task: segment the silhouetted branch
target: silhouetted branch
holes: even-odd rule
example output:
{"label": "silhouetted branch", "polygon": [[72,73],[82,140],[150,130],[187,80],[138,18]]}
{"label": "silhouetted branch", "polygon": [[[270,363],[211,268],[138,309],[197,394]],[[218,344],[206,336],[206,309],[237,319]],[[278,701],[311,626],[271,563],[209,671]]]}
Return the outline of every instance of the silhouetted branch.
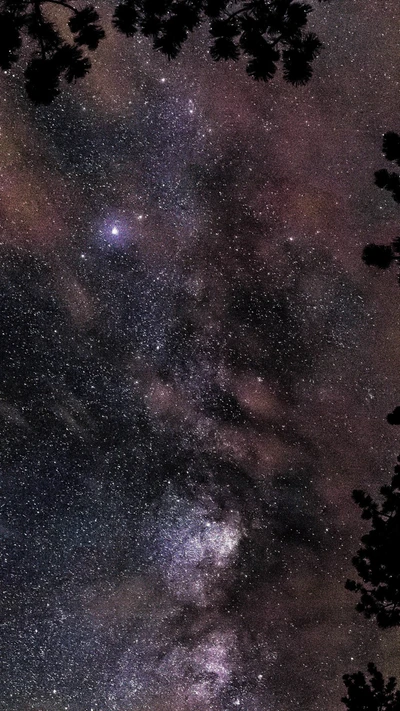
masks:
{"label": "silhouetted branch", "polygon": [[241,8],[229,14],[228,13],[225,19],[230,20],[240,14],[242,14],[249,11],[252,11],[255,5],[254,3],[248,3]]}
{"label": "silhouetted branch", "polygon": [[[254,0],[250,2],[222,0],[120,0],[113,11],[113,26],[128,37],[138,33],[151,38],[154,48],[171,59],[176,57],[190,34],[202,24],[208,24],[210,36],[209,54],[214,60],[236,61],[241,56],[246,59],[246,72],[256,80],[268,81],[275,75],[278,64],[282,62],[284,79],[295,85],[304,84],[311,78],[313,63],[322,46],[315,34],[306,31],[308,17],[312,10],[311,6],[300,0]],[[24,37],[32,51],[25,71],[27,93],[35,103],[49,103],[60,93],[60,82],[63,77],[68,83],[84,76],[90,68],[89,58],[82,54],[81,47],[94,52],[104,35],[97,12],[91,4],[79,9],[72,0],[0,0],[0,68],[7,70],[20,59],[19,52]],[[55,19],[50,21],[43,9],[47,3],[64,8],[70,15],[68,23],[72,41],[65,41]]]}
{"label": "silhouetted branch", "polygon": [[392,245],[377,245],[372,243],[365,246],[363,250],[362,257],[363,261],[369,266],[374,266],[381,269],[387,269],[395,261],[399,261],[399,256],[396,255]]}
{"label": "silhouetted branch", "polygon": [[400,711],[400,692],[397,688],[396,677],[390,677],[386,683],[382,674],[372,662],[368,666],[369,681],[361,671],[352,674],[345,674],[343,678],[347,691],[347,695],[341,699],[346,706],[349,711]]}
{"label": "silhouetted branch", "polygon": [[64,0],[41,0],[43,4],[44,3],[49,3],[53,4],[58,5],[67,9],[76,14],[78,13],[78,10],[73,6],[67,2],[64,2]]}
{"label": "silhouetted branch", "polygon": [[393,412],[387,415],[387,420],[389,424],[394,425],[400,425],[400,408],[398,405],[393,411]]}
{"label": "silhouetted branch", "polygon": [[43,18],[40,7],[40,2],[37,0],[35,0],[34,5],[35,15],[37,19],[38,24],[40,31],[38,34],[38,38],[40,45],[42,57],[45,61],[46,57],[46,50],[43,37],[44,35]]}
{"label": "silhouetted branch", "polygon": [[384,498],[381,506],[372,500],[371,496],[360,490],[355,490],[352,497],[362,510],[362,518],[371,521],[371,530],[361,538],[362,545],[357,554],[353,559],[353,563],[363,583],[352,580],[348,580],[346,584],[347,589],[358,593],[360,598],[356,608],[368,618],[375,617],[379,627],[388,627],[400,625],[400,467],[398,463],[395,468],[395,472],[390,485],[381,487],[380,492]]}

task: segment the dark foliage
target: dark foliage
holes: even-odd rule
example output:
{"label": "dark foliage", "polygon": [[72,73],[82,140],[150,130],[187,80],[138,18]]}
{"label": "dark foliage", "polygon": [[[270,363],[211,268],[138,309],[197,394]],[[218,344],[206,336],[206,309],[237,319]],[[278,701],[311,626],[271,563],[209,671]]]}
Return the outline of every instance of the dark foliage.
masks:
{"label": "dark foliage", "polygon": [[[371,521],[370,531],[361,538],[362,547],[358,551],[352,562],[362,582],[347,579],[346,588],[358,594],[360,599],[355,608],[367,618],[375,618],[379,627],[384,628],[400,626],[400,465],[396,464],[395,472],[390,485],[381,487],[380,493],[383,498],[382,504],[373,501],[371,496],[361,490],[353,490],[353,498],[362,510],[362,518]],[[372,662],[368,666],[369,681],[361,671],[342,676],[348,693],[341,699],[349,711],[400,711],[400,691],[395,677],[390,677],[386,683],[382,674]],[[366,264],[385,269],[400,258],[400,237],[396,237],[390,245],[369,244],[364,248],[362,258]],[[375,172],[375,182],[378,187],[391,193],[395,202],[400,203],[400,176],[396,173],[389,173],[385,168]],[[400,136],[392,131],[384,134],[382,151],[386,158],[400,166]],[[400,425],[400,406],[387,415],[387,422],[392,425]]]}
{"label": "dark foliage", "polygon": [[105,34],[103,29],[98,24],[99,16],[93,6],[88,6],[80,11],[75,12],[71,17],[68,24],[71,31],[74,35],[76,44],[80,46],[87,46],[88,49],[93,50],[97,49],[100,40],[104,38]]}
{"label": "dark foliage", "polygon": [[388,160],[397,163],[400,167],[400,136],[393,132],[388,132],[384,135],[383,142],[383,153]]}
{"label": "dark foliage", "polygon": [[[30,53],[25,73],[27,95],[36,104],[50,104],[60,92],[60,83],[62,78],[71,83],[86,75],[92,65],[83,51],[96,49],[100,41],[106,35],[99,24],[99,15],[91,4],[80,10],[61,0],[37,0],[32,2],[25,0],[3,0],[0,4],[0,68],[6,71],[19,60],[23,39],[28,46]],[[69,17],[68,25],[71,35],[67,42],[53,21],[48,10],[53,4],[64,8]]]}
{"label": "dark foliage", "polygon": [[[399,260],[400,256],[400,236],[393,241],[391,245],[383,245],[369,244],[364,248],[362,256],[364,262],[368,265],[377,267],[383,269],[387,269],[394,260]],[[393,199],[396,203],[400,203],[400,175],[394,172],[390,173],[387,169],[381,169],[375,172],[375,183],[380,189],[384,189],[391,193]],[[384,135],[383,139],[382,152],[386,158],[400,166],[400,136],[393,132],[389,132]]]}
{"label": "dark foliage", "polygon": [[309,4],[287,0],[257,0],[240,4],[233,3],[228,0],[218,0],[214,2],[198,0],[185,0],[170,2],[166,0],[150,3],[146,0],[123,0],[117,6],[114,15],[114,25],[129,37],[138,31],[152,38],[154,46],[171,58],[176,56],[190,33],[203,22],[208,22],[211,38],[210,54],[214,60],[236,60],[243,54],[247,60],[247,73],[257,80],[267,81],[275,75],[278,62],[282,57],[284,78],[294,84],[305,84],[312,76],[312,62],[320,51],[321,43],[314,34],[305,32],[308,16],[312,9]]}
{"label": "dark foliage", "polygon": [[[389,171],[385,169],[380,170],[375,172],[375,182],[378,187],[386,190],[391,193],[395,202],[400,203],[400,177],[398,173],[389,173]],[[393,132],[389,132],[384,135],[383,140],[382,152],[388,160],[395,163],[400,166],[400,136]]]}
{"label": "dark foliage", "polygon": [[370,663],[368,666],[369,680],[367,681],[365,675],[361,672],[343,675],[343,679],[347,689],[347,695],[341,699],[349,711],[400,711],[400,691],[396,689],[396,678],[390,677],[386,683],[382,674],[379,672],[374,664]]}
{"label": "dark foliage", "polygon": [[369,266],[374,266],[383,269],[387,269],[396,258],[390,245],[377,245],[372,243],[365,246],[362,255],[363,261]]}
{"label": "dark foliage", "polygon": [[321,46],[317,36],[313,33],[308,33],[302,41],[292,43],[290,47],[286,48],[283,52],[284,76],[286,80],[293,84],[304,84],[308,82],[312,75],[312,62],[319,52]]}
{"label": "dark foliage", "polygon": [[[295,0],[257,0],[237,3],[230,0],[121,0],[114,10],[112,25],[128,37],[138,32],[152,39],[153,46],[171,59],[177,56],[190,33],[203,23],[208,24],[211,40],[209,53],[214,60],[236,61],[242,55],[247,61],[246,72],[256,80],[267,81],[273,77],[281,60],[284,79],[295,85],[306,83],[312,77],[312,64],[321,49],[321,43],[314,33],[305,31],[312,7],[306,3]],[[62,78],[70,83],[84,76],[90,70],[90,62],[84,51],[94,51],[105,34],[99,23],[99,15],[92,4],[79,9],[65,0],[0,0],[0,68],[6,71],[19,60],[22,41],[26,42],[30,50],[30,57],[25,72],[27,93],[33,102],[48,104],[59,94]],[[71,35],[67,42],[52,18],[51,6],[63,7]],[[389,154],[394,153],[391,142]]]}
{"label": "dark foliage", "polygon": [[18,15],[14,15],[10,12],[5,11],[1,13],[0,18],[0,67],[4,70],[8,70],[18,59],[18,55],[21,45],[21,38],[20,31],[22,24],[21,19]]}
{"label": "dark foliage", "polygon": [[400,176],[396,173],[389,173],[386,169],[382,169],[375,172],[375,183],[379,188],[384,189],[391,193],[394,201],[398,203],[400,202]]}
{"label": "dark foliage", "polygon": [[380,506],[372,500],[371,496],[360,490],[355,490],[352,497],[362,510],[362,518],[371,521],[371,530],[361,538],[362,546],[352,561],[363,583],[348,580],[346,584],[347,589],[357,592],[361,596],[356,608],[368,618],[375,617],[379,626],[383,628],[399,625],[400,619],[400,466],[396,465],[391,484],[380,489],[380,493],[385,498]]}
{"label": "dark foliage", "polygon": [[393,412],[387,415],[387,420],[389,424],[394,425],[400,425],[400,407],[396,407],[393,411]]}

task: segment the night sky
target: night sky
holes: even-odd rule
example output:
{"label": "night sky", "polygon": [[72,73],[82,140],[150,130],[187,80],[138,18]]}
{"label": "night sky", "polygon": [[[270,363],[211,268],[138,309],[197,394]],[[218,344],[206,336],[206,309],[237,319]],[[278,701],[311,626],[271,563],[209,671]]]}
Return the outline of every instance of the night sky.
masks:
{"label": "night sky", "polygon": [[388,242],[398,235],[399,208],[374,185],[373,171],[388,166],[380,151],[384,131],[400,131],[399,98],[400,70],[398,1],[335,0],[317,5],[313,23],[325,46],[308,86],[294,88],[277,77],[268,85],[246,77],[243,64],[214,64],[207,55],[207,38],[202,29],[190,39],[178,59],[168,63],[144,38],[125,39],[110,28],[111,7],[99,7],[108,36],[95,54],[91,73],[49,107],[34,107],[24,95],[22,67],[1,78],[0,125],[0,463],[1,469],[0,710],[14,711],[339,711],[344,690],[341,677],[375,661],[385,674],[400,675],[399,631],[382,633],[354,611],[355,597],[343,588],[364,527],[351,497],[353,487],[376,491],[389,481],[399,448],[399,434],[384,418],[400,401],[400,294],[395,272],[379,273],[361,263],[362,246],[371,241]]}

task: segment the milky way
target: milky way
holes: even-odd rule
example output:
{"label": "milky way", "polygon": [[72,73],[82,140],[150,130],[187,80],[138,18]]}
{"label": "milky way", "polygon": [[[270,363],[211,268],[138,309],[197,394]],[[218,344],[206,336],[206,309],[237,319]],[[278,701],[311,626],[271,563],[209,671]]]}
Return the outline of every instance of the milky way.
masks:
{"label": "milky way", "polygon": [[376,629],[358,617],[344,585],[362,528],[351,500],[351,489],[362,486],[375,490],[388,479],[397,451],[397,433],[385,423],[385,414],[399,404],[399,294],[395,276],[368,271],[359,258],[364,244],[382,235],[387,242],[396,235],[398,215],[393,203],[373,186],[373,170],[382,167],[381,138],[384,130],[398,130],[398,6],[393,2],[364,4],[341,1],[316,8],[317,30],[326,45],[309,86],[294,89],[277,78],[268,86],[248,79],[242,66],[214,65],[206,55],[201,30],[174,63],[155,55],[145,39],[126,40],[111,30],[107,6],[102,9],[108,36],[86,81],[67,90],[54,106],[34,109],[26,100],[19,70],[2,78],[3,100],[0,107],[1,477],[0,535],[1,539],[0,708],[6,711],[285,711],[287,707],[341,709],[341,675],[363,667],[371,658],[393,675],[399,663],[396,639],[383,647]]}

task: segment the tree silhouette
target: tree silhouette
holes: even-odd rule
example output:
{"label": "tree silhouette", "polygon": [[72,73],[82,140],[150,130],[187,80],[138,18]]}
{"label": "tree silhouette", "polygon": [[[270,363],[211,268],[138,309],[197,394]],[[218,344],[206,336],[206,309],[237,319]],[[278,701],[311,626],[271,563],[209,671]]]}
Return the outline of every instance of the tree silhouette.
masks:
{"label": "tree silhouette", "polygon": [[400,425],[400,408],[398,405],[393,411],[393,412],[387,415],[387,420],[389,424],[394,425]]}
{"label": "tree silhouette", "polygon": [[365,246],[362,255],[363,261],[369,266],[374,266],[382,269],[386,269],[391,265],[393,261],[398,259],[392,246],[388,245],[377,245],[372,243]]}
{"label": "tree silhouette", "polygon": [[[359,594],[359,600],[355,608],[367,618],[375,618],[379,627],[384,628],[400,626],[400,467],[398,463],[390,485],[381,487],[380,493],[384,500],[380,504],[374,501],[370,495],[361,490],[353,490],[353,498],[362,510],[362,518],[371,521],[370,531],[361,538],[362,546],[352,561],[362,582],[347,579],[346,588]],[[372,662],[368,666],[369,681],[361,671],[342,676],[348,693],[341,699],[349,711],[400,711],[400,695],[395,677],[390,677],[386,683],[382,674]],[[365,263],[385,270],[394,262],[400,261],[400,237],[388,245],[368,244],[363,251],[362,258]],[[375,173],[375,182],[377,186],[390,192],[395,202],[400,203],[400,174],[382,169]],[[382,150],[385,157],[400,166],[400,136],[392,131],[384,134]],[[400,406],[387,415],[387,422],[392,425],[400,425]]]}
{"label": "tree silhouette", "polygon": [[368,671],[370,678],[368,682],[365,676],[362,672],[358,672],[351,675],[348,674],[344,675],[343,679],[347,689],[347,696],[343,697],[342,701],[350,711],[400,711],[400,691],[396,689],[396,678],[391,676],[385,685],[384,676],[379,672],[374,664],[370,663],[368,666]]}
{"label": "tree silhouette", "polygon": [[[83,77],[89,71],[91,64],[83,50],[95,50],[105,34],[99,23],[99,15],[92,5],[88,5],[83,9],[78,10],[72,5],[62,0],[35,0],[31,2],[24,0],[3,0],[0,4],[0,68],[6,71],[19,60],[23,38],[32,51],[25,70],[26,88],[29,97],[35,103],[50,104],[59,93],[60,81],[63,76],[69,84]],[[65,40],[56,24],[43,9],[45,4],[58,6],[67,11],[69,18],[70,41]]]}
{"label": "tree silhouette", "polygon": [[348,580],[346,584],[347,589],[360,593],[360,600],[355,608],[368,618],[375,617],[379,626],[385,628],[400,625],[400,466],[397,465],[390,485],[381,487],[380,492],[384,499],[380,506],[372,500],[371,496],[360,490],[355,490],[352,497],[362,510],[362,518],[366,519],[371,521],[371,530],[360,539],[363,545],[353,559],[353,563],[363,583],[352,580]]}
{"label": "tree silhouette", "polygon": [[[246,71],[253,79],[267,81],[276,73],[278,62],[282,62],[284,80],[296,85],[304,84],[312,77],[312,64],[321,49],[321,43],[315,34],[305,30],[312,7],[308,3],[295,0],[256,0],[252,2],[228,0],[121,0],[114,9],[113,26],[128,37],[138,33],[152,39],[153,46],[171,59],[176,57],[190,33],[203,23],[208,25],[211,40],[209,51],[214,60],[236,60],[243,55],[247,62]],[[31,100],[38,104],[50,104],[60,92],[61,78],[70,83],[86,75],[91,65],[85,50],[95,50],[105,34],[99,23],[99,15],[92,4],[78,10],[73,0],[0,0],[0,68],[6,71],[19,61],[23,39],[32,52],[25,70],[26,90]],[[71,37],[66,41],[50,10],[54,6],[66,13]]]}
{"label": "tree silhouette", "polygon": [[[384,245],[368,244],[364,249],[362,255],[363,261],[369,266],[373,266],[383,269],[387,269],[394,261],[400,261],[400,236],[389,245]],[[390,173],[387,169],[382,169],[375,172],[375,183],[379,188],[384,189],[391,193],[393,199],[396,203],[400,203],[400,175],[394,172]],[[395,163],[400,167],[400,137],[397,133],[391,132],[387,132],[383,138],[382,151],[384,156],[390,161]]]}
{"label": "tree silhouette", "polygon": [[[397,465],[390,485],[381,488],[380,492],[384,499],[380,505],[373,501],[371,496],[360,490],[353,491],[353,498],[362,510],[362,518],[371,521],[371,530],[360,539],[363,545],[353,559],[353,563],[364,584],[349,579],[346,583],[346,588],[361,594],[356,609],[368,618],[374,617],[381,629],[400,625],[400,562],[398,554],[400,541],[400,466]],[[400,711],[400,692],[397,688],[396,677],[390,677],[386,683],[382,674],[372,662],[368,666],[369,681],[361,671],[343,676],[343,680],[348,694],[341,699],[349,711]],[[398,418],[397,407],[393,413]]]}
{"label": "tree silhouette", "polygon": [[[375,172],[375,182],[378,187],[386,190],[392,193],[393,198],[398,204],[400,201],[400,177],[398,173],[389,173],[386,169],[382,169]],[[383,140],[382,151],[387,160],[395,163],[400,167],[400,136],[393,132],[388,132],[384,135]]]}
{"label": "tree silhouette", "polygon": [[114,25],[129,37],[138,31],[152,38],[154,46],[170,58],[176,57],[189,34],[206,19],[209,25],[211,40],[210,54],[214,60],[237,60],[242,53],[247,57],[247,71],[254,79],[266,81],[274,76],[278,62],[282,57],[284,78],[294,84],[305,84],[312,76],[312,62],[321,48],[321,44],[315,34],[304,31],[311,8],[309,4],[288,0],[243,2],[238,4],[225,0],[192,1],[170,2],[163,0],[151,3],[146,0],[123,0],[117,5],[114,15]]}

